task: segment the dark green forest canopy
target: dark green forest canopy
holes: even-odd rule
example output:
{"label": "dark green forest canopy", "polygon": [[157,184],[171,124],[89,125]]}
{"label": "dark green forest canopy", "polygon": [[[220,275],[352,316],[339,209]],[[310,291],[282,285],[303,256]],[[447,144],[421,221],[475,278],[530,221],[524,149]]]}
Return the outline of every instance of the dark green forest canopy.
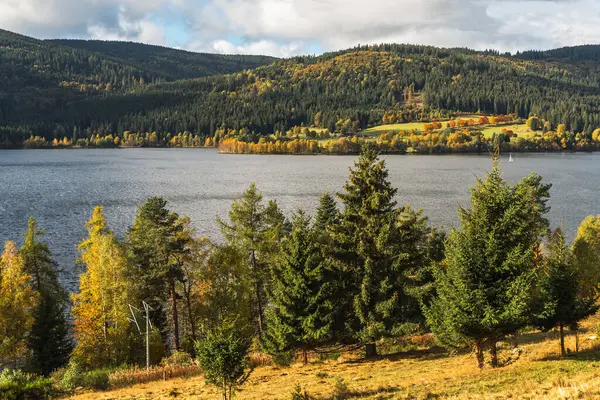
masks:
{"label": "dark green forest canopy", "polygon": [[355,121],[359,129],[379,124],[386,113],[400,115],[399,122],[428,121],[450,116],[454,112],[480,112],[490,114],[513,114],[524,118],[533,113],[548,121],[553,128],[562,123],[572,132],[591,134],[600,124],[600,66],[595,62],[600,46],[560,49],[544,53],[528,52],[513,56],[492,51],[479,52],[467,49],[444,49],[427,46],[387,44],[375,46],[362,46],[318,56],[304,56],[281,60],[256,56],[226,56],[194,53],[134,43],[69,40],[41,41],[0,30],[0,145],[8,147],[22,142],[31,135],[38,135],[50,140],[63,137],[88,138],[94,135],[119,135],[123,132],[156,132],[159,137],[186,131],[211,138],[219,127],[246,131],[254,141],[260,136],[302,125],[327,128],[333,133],[340,118]]}
{"label": "dark green forest canopy", "polygon": [[51,40],[50,42],[64,46],[101,54],[108,57],[113,57],[121,62],[129,64],[163,77],[167,80],[189,79],[212,75],[233,73],[245,69],[252,69],[273,62],[275,58],[267,56],[239,55],[228,55],[204,53],[198,53],[158,46],[132,42],[89,40],[66,40]]}

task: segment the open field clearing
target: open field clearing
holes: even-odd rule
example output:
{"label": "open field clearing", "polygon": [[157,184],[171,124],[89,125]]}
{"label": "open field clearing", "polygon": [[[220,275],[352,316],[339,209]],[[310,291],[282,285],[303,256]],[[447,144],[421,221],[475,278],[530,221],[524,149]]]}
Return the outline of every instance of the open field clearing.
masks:
{"label": "open field clearing", "polygon": [[[424,130],[424,125],[432,122],[412,122],[408,123],[388,124],[375,126],[364,130],[360,133],[375,136],[385,132],[411,131],[415,130],[422,131]],[[466,115],[455,119],[459,119],[462,121],[467,121],[471,119],[477,120],[484,115]],[[438,121],[442,123],[442,129],[447,128],[447,123],[451,120]],[[494,128],[500,130],[502,127],[496,127]]]}
{"label": "open field clearing", "polygon": [[489,138],[495,133],[497,134],[502,133],[503,129],[511,130],[519,136],[525,136],[531,134],[531,130],[524,124],[515,124],[513,125],[500,125],[489,127],[484,128],[482,131],[484,137]]}
{"label": "open field clearing", "polygon": [[362,131],[361,133],[369,135],[378,135],[384,132],[401,131],[423,130],[425,122],[410,122],[412,123],[389,124],[385,125],[381,125],[369,128]]}

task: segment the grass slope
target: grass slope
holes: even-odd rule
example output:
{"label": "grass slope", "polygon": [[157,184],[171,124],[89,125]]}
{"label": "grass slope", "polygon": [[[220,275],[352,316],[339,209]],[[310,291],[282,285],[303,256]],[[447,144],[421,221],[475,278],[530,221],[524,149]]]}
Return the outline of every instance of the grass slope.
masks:
{"label": "grass slope", "polygon": [[[377,136],[385,132],[395,132],[404,131],[408,132],[416,130],[419,131],[424,131],[424,125],[432,122],[415,122],[391,124],[378,125],[364,130],[360,133],[371,136]],[[473,114],[459,117],[458,119],[465,121],[472,119],[476,120],[482,116]],[[501,126],[493,127],[494,131],[500,132],[502,128],[512,129],[518,125],[513,126]],[[443,130],[449,121],[450,120],[441,120]]]}
{"label": "grass slope", "polygon": [[[343,360],[294,365],[288,368],[262,367],[255,370],[238,395],[237,399],[289,399],[296,384],[300,384],[312,397],[320,399],[330,399],[341,378],[347,387],[346,398],[377,399],[431,399],[438,398],[461,399],[591,399],[600,398],[600,348],[593,342],[583,340],[592,334],[598,320],[591,320],[586,323],[588,331],[581,334],[582,350],[563,359],[557,358],[558,344],[555,334],[534,333],[522,335],[518,339],[523,352],[519,359],[502,368],[478,370],[471,354],[450,355],[436,350],[426,350],[395,354],[370,361],[348,358]],[[177,397],[183,399],[219,399],[219,393],[213,388],[206,385],[201,377],[194,377],[139,385],[124,389],[108,392],[83,394],[73,398],[77,400],[126,399],[165,399]],[[574,337],[569,337],[566,344],[572,350],[575,346]],[[507,350],[501,354],[505,357],[513,353]]]}
{"label": "grass slope", "polygon": [[487,127],[482,130],[483,137],[490,138],[494,133],[498,134],[501,133],[503,129],[510,130],[517,134],[519,136],[526,136],[531,134],[533,132],[524,124],[515,124],[513,125],[502,125]]}
{"label": "grass slope", "polygon": [[411,131],[416,130],[423,131],[425,122],[412,122],[410,123],[404,123],[394,124],[380,125],[363,130],[362,133],[368,135],[376,136],[384,132],[407,131]]}

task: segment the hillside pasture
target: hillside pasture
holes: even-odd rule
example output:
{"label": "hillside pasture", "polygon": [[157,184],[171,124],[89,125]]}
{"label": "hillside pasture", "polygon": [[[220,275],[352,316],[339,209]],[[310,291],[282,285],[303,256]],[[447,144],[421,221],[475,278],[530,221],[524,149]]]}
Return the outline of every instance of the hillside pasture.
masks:
{"label": "hillside pasture", "polygon": [[508,130],[512,131],[518,135],[519,137],[524,136],[528,136],[533,132],[524,124],[514,124],[512,125],[497,125],[483,128],[481,132],[487,138],[491,138],[494,133],[499,134],[504,130]]}
{"label": "hillside pasture", "polygon": [[423,131],[425,122],[409,122],[411,123],[388,124],[384,125],[380,125],[363,130],[361,133],[362,134],[370,136],[377,136],[385,132],[413,131],[414,130]]}
{"label": "hillside pasture", "polygon": [[[378,125],[364,130],[359,133],[368,136],[377,136],[385,132],[393,132],[406,131],[408,132],[417,130],[418,131],[424,131],[424,125],[433,122],[424,122],[420,121],[418,122],[400,123],[394,124],[390,124]],[[468,121],[472,119],[476,121],[484,115],[463,115],[452,120]],[[446,129],[447,123],[451,120],[443,120],[439,121],[442,125],[442,129]]]}
{"label": "hillside pasture", "polygon": [[[566,343],[571,352],[564,358],[558,357],[558,341],[556,332],[544,333],[532,332],[521,335],[516,339],[518,351],[505,342],[500,353],[504,367],[493,369],[487,366],[482,370],[478,369],[473,355],[467,350],[458,354],[452,355],[438,348],[421,348],[383,356],[369,360],[361,359],[361,354],[344,355],[337,360],[319,361],[314,354],[308,365],[298,363],[288,367],[263,366],[255,369],[249,380],[235,398],[252,400],[265,399],[291,399],[291,393],[298,383],[315,400],[337,398],[356,399],[531,399],[600,399],[600,343],[595,338],[598,319],[593,317],[584,324],[585,329],[580,332],[580,351],[575,353],[575,336],[569,335]],[[72,398],[79,400],[95,400],[122,399],[141,400],[178,398],[185,399],[219,399],[219,391],[206,384],[201,376],[196,376],[142,384],[112,391],[82,394]]]}

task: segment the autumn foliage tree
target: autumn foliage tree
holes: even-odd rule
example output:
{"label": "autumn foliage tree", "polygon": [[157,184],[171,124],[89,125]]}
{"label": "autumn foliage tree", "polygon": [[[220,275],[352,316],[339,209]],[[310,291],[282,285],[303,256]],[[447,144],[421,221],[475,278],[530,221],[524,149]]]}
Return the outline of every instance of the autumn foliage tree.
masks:
{"label": "autumn foliage tree", "polygon": [[128,337],[130,330],[130,323],[128,319],[131,283],[127,281],[127,261],[124,249],[112,232],[108,229],[102,207],[96,207],[90,219],[86,224],[88,236],[79,246],[81,256],[80,261],[85,270],[80,277],[79,293],[72,295],[73,306],[72,315],[74,322],[74,337],[77,343],[73,353],[74,358],[82,365],[91,367],[117,365],[126,361],[128,356]]}
{"label": "autumn foliage tree", "polygon": [[599,293],[600,285],[600,216],[589,216],[582,221],[578,229],[576,237],[573,244],[573,251],[574,261],[579,272],[581,291],[586,296],[595,296]]}
{"label": "autumn foliage tree", "polygon": [[547,330],[558,327],[560,339],[560,352],[563,358],[566,354],[564,338],[564,329],[569,328],[576,330],[580,321],[596,312],[599,308],[596,304],[598,296],[594,292],[590,295],[581,291],[581,276],[573,257],[572,249],[567,243],[561,230],[557,229],[551,236],[549,242],[549,253],[545,260],[544,267],[538,272],[537,283],[539,294],[539,304],[535,314],[534,323],[542,329]]}
{"label": "autumn foliage tree", "polygon": [[28,337],[34,322],[34,312],[38,299],[38,295],[31,287],[31,276],[26,273],[23,259],[14,242],[8,241],[0,261],[0,365],[16,367],[22,357],[26,354]]}

